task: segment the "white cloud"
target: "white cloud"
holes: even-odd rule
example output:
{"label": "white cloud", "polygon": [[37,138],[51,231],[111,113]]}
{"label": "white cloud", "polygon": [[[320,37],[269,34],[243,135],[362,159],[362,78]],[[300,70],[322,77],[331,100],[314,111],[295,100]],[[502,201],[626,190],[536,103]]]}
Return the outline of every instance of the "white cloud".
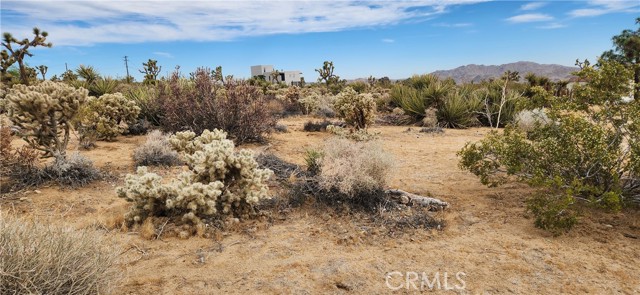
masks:
{"label": "white cloud", "polygon": [[381,41],[385,43],[393,43],[396,41],[393,39],[386,38],[381,40]]}
{"label": "white cloud", "polygon": [[546,14],[534,13],[530,13],[528,14],[523,14],[514,16],[506,19],[506,21],[514,23],[518,23],[537,22],[548,21],[553,20],[553,17]]}
{"label": "white cloud", "polygon": [[588,6],[587,8],[583,8],[572,10],[568,14],[573,17],[584,17],[597,16],[605,14],[620,12],[636,13],[640,11],[640,2],[636,1],[628,1],[606,0],[593,0],[587,2]]}
{"label": "white cloud", "polygon": [[568,27],[564,24],[558,23],[549,23],[549,24],[541,26],[539,26],[536,28],[543,29],[558,29]]}
{"label": "white cloud", "polygon": [[432,26],[440,27],[455,28],[459,28],[470,27],[474,25],[471,23],[437,23]]}
{"label": "white cloud", "polygon": [[173,55],[169,53],[165,52],[153,52],[154,55],[156,55],[168,58],[173,58]]}
{"label": "white cloud", "polygon": [[171,1],[165,0],[143,1],[62,1],[50,0],[28,1],[2,0],[3,31],[13,32],[17,36],[28,36],[33,24],[51,33],[48,39],[56,45],[89,45],[97,43],[132,43],[152,41],[225,41],[243,37],[276,34],[292,34],[312,32],[327,32],[366,27],[389,25],[428,18],[446,12],[447,6],[483,2],[485,0],[431,0],[409,1],[350,1],[340,0],[330,1],[320,0],[298,1]]}
{"label": "white cloud", "polygon": [[546,5],[548,3],[542,2],[530,2],[521,6],[520,9],[521,10],[527,11],[534,10],[538,9]]}

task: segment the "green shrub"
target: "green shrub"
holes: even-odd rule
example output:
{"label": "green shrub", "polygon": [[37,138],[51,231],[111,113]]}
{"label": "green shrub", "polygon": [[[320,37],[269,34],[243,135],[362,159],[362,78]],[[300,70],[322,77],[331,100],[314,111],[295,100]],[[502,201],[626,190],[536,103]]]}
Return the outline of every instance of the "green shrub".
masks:
{"label": "green shrub", "polygon": [[131,88],[123,94],[127,97],[127,98],[135,102],[136,106],[140,107],[140,112],[138,118],[146,121],[158,126],[160,125],[160,119],[162,115],[160,107],[157,100],[157,89],[153,87],[145,86],[137,86]]}
{"label": "green shrub", "polygon": [[339,117],[344,119],[346,123],[357,129],[364,129],[374,122],[376,106],[374,99],[370,94],[358,94],[353,88],[348,87],[336,96],[336,100],[334,103],[334,107],[336,110]]}
{"label": "green shrub", "polygon": [[574,204],[581,202],[600,208],[616,211],[629,203],[640,203],[640,165],[638,161],[640,151],[640,102],[624,103],[621,98],[631,92],[628,83],[632,72],[617,63],[601,61],[599,67],[586,66],[576,75],[588,81],[588,85],[576,87],[573,99],[557,98],[546,111],[550,124],[535,124],[534,128],[524,131],[515,126],[507,126],[503,133],[492,132],[483,140],[477,143],[469,143],[458,153],[461,157],[460,166],[479,176],[482,183],[489,185],[497,185],[513,179],[522,181],[542,190],[546,196],[533,198],[527,207],[536,217],[536,225],[555,232],[571,227],[575,223]]}
{"label": "green shrub", "polygon": [[118,196],[134,203],[126,217],[129,222],[140,223],[150,216],[168,216],[176,222],[203,227],[203,218],[230,216],[248,218],[253,214],[255,205],[261,200],[269,198],[267,181],[274,172],[267,169],[260,169],[250,150],[235,151],[233,142],[226,138],[226,133],[219,130],[210,131],[206,130],[197,138],[194,132],[180,132],[170,137],[169,141],[173,148],[178,151],[189,169],[168,183],[164,183],[159,175],[147,172],[147,168],[143,166],[137,169],[137,174],[125,176],[125,187],[118,188]]}
{"label": "green shrub", "polygon": [[9,218],[3,216],[0,220],[0,287],[3,294],[109,294],[118,284],[119,275],[120,271],[117,266],[120,249],[107,241],[98,234],[84,230],[76,230],[65,227],[61,227]]}

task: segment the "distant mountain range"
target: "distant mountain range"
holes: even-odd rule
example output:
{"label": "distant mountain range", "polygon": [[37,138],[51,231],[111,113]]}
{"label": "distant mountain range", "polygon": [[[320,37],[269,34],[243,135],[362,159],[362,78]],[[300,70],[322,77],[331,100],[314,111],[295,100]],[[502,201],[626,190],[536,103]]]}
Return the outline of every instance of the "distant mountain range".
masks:
{"label": "distant mountain range", "polygon": [[554,64],[539,64],[534,62],[520,61],[519,62],[497,65],[478,65],[472,64],[449,70],[439,70],[432,73],[442,78],[453,78],[457,83],[470,82],[478,82],[492,78],[499,78],[505,71],[518,71],[522,80],[527,73],[533,73],[539,76],[544,76],[549,78],[553,81],[562,80],[567,80],[572,77],[571,73],[580,70],[576,67],[570,67]]}

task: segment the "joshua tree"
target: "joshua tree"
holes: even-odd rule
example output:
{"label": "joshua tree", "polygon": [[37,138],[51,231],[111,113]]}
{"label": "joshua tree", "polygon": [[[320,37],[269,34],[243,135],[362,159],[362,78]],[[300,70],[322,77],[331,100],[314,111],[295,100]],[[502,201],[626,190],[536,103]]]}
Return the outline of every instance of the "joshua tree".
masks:
{"label": "joshua tree", "polygon": [[42,76],[42,80],[46,80],[46,75],[48,68],[46,65],[41,65],[37,67],[38,70]]}
{"label": "joshua tree", "polygon": [[161,71],[161,66],[157,66],[157,60],[154,60],[150,59],[145,63],[143,63],[143,69],[138,71],[141,73],[145,74],[143,84],[156,84],[157,82],[157,78],[159,74]]}
{"label": "joshua tree", "polygon": [[3,81],[6,79],[7,70],[13,63],[17,62],[19,66],[19,70],[21,83],[28,85],[29,83],[29,73],[24,62],[25,55],[30,57],[34,55],[29,50],[30,47],[44,46],[45,47],[52,47],[52,43],[46,43],[46,40],[48,33],[36,27],[33,31],[34,36],[32,40],[27,39],[19,40],[13,37],[11,33],[5,32],[3,35],[2,45],[4,48],[1,53],[2,61],[0,71]]}
{"label": "joshua tree", "polygon": [[322,68],[316,69],[314,70],[319,73],[318,83],[324,81],[327,85],[328,87],[330,84],[337,83],[339,80],[339,76],[334,75],[333,73],[335,68],[332,61],[324,61],[323,66]]}

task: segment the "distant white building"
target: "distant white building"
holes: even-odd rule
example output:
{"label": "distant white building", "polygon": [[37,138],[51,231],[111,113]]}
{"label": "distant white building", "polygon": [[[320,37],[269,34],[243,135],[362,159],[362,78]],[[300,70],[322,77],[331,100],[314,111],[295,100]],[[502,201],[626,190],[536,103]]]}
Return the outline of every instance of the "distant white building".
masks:
{"label": "distant white building", "polygon": [[251,66],[251,76],[254,77],[262,78],[270,82],[280,82],[284,83],[288,85],[299,85],[302,80],[302,73],[296,70],[290,71],[274,71],[273,65],[258,65],[254,66]]}

